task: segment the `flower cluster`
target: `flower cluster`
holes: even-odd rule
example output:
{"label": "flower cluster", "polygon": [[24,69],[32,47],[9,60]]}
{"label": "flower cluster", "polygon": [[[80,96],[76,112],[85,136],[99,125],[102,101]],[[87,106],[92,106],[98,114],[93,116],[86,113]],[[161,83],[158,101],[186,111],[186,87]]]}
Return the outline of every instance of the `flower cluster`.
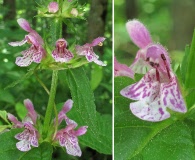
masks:
{"label": "flower cluster", "polygon": [[[164,47],[159,44],[154,43],[151,38],[149,32],[142,23],[137,20],[134,20],[127,22],[126,26],[129,34],[133,42],[140,48],[137,53],[136,57],[133,63],[129,69],[134,73],[138,73],[145,74],[143,78],[140,81],[125,88],[120,92],[123,96],[137,101],[130,104],[130,108],[133,114],[141,119],[149,121],[161,121],[170,117],[170,113],[166,110],[168,108],[174,111],[184,113],[187,111],[186,106],[181,94],[178,84],[177,79],[173,72],[171,68],[170,59],[168,55],[167,51]],[[125,70],[121,66],[116,70]],[[132,75],[132,72],[129,72],[130,75]],[[125,69],[127,72],[127,67]]]}
{"label": "flower cluster", "polygon": [[24,128],[24,130],[22,133],[18,133],[15,137],[17,139],[21,141],[16,143],[16,147],[21,151],[29,151],[31,148],[31,146],[38,147],[38,142],[39,134],[35,126],[36,126],[37,118],[38,116],[34,109],[34,107],[32,103],[29,99],[25,99],[27,100],[24,100],[24,104],[28,111],[28,113],[25,118],[24,118],[22,122],[18,121],[16,117],[13,115],[9,113],[8,114],[8,118],[13,124],[13,128]]}
{"label": "flower cluster", "polygon": [[[72,107],[73,103],[73,101],[69,99],[65,102],[63,107],[61,111],[59,112],[58,117],[58,124],[59,126],[64,119],[65,121],[67,126],[64,128],[59,130],[56,135],[55,134],[54,140],[59,141],[60,146],[65,147],[68,154],[75,156],[81,156],[81,150],[78,143],[78,139],[77,137],[86,133],[87,129],[87,126],[83,126],[79,128],[76,130],[74,129],[78,126],[76,122],[68,118],[66,114]],[[56,121],[54,119],[54,125],[56,125]]]}
{"label": "flower cluster", "polygon": [[[18,42],[10,42],[9,45],[14,46],[20,46],[26,43],[32,44],[30,48],[20,53],[24,56],[20,57],[16,57],[16,63],[17,65],[22,67],[29,66],[32,62],[39,63],[47,56],[46,51],[44,48],[44,42],[40,35],[34,30],[30,27],[30,25],[25,19],[21,18],[17,20],[17,21],[21,28],[29,33],[29,34],[25,35],[25,37],[22,41]],[[88,62],[94,62],[99,65],[103,66],[107,66],[102,61],[98,60],[99,57],[94,53],[93,48],[94,47],[98,45],[102,46],[102,42],[106,39],[103,37],[98,37],[91,42],[93,43],[87,43],[82,46],[77,45],[75,48],[76,50],[77,55],[81,56],[85,56]],[[55,49],[52,52],[52,57],[54,58],[55,62],[62,62],[60,63],[66,62],[66,63],[70,61],[74,56],[72,52],[67,49],[67,41],[63,38],[61,38],[56,41]],[[51,12],[57,12],[58,8],[58,7],[54,2],[50,4],[49,4],[48,8],[49,8]]]}
{"label": "flower cluster", "polygon": [[[65,147],[68,154],[75,156],[81,156],[82,153],[78,143],[78,139],[77,137],[82,135],[86,133],[87,129],[87,126],[83,126],[75,130],[77,126],[78,126],[76,122],[68,118],[66,114],[72,108],[73,102],[73,101],[69,99],[65,102],[63,107],[61,111],[59,112],[58,117],[58,123],[56,123],[56,119],[53,120],[54,129],[57,124],[59,126],[64,119],[66,123],[66,128],[61,129],[52,135],[53,137],[53,141],[55,142],[59,142],[59,143],[61,147]],[[38,116],[34,109],[34,107],[32,103],[29,99],[25,99],[27,100],[24,100],[24,104],[28,111],[28,113],[21,123],[13,114],[8,113],[8,118],[13,124],[13,128],[24,128],[24,132],[16,134],[14,137],[20,141],[16,143],[16,147],[21,151],[29,151],[31,148],[31,146],[36,147],[39,145],[38,141],[41,135],[38,131],[37,126],[37,118]]]}

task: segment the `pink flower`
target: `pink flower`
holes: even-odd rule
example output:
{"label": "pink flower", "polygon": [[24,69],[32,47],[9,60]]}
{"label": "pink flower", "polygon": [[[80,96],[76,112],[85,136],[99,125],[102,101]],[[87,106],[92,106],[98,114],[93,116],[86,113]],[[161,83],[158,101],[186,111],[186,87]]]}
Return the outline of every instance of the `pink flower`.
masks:
{"label": "pink flower", "polygon": [[69,61],[74,57],[72,53],[67,49],[66,50],[67,45],[67,41],[65,39],[61,38],[62,39],[58,39],[56,42],[56,48],[54,49],[52,53],[52,57],[54,58],[56,62],[67,62]]}
{"label": "pink flower", "polygon": [[156,75],[156,69],[151,69],[140,81],[125,88],[120,92],[122,96],[129,98],[133,100],[139,100],[136,102],[130,103],[130,108],[133,114],[139,118],[144,120],[151,121],[161,121],[170,117],[170,113],[166,110],[167,107],[172,110],[178,112],[184,113],[187,111],[186,106],[183,99],[177,83],[177,80],[175,76],[171,71],[170,73],[171,77],[170,80],[168,75],[160,72],[159,75],[160,82],[158,79]]}
{"label": "pink flower", "polygon": [[78,143],[78,139],[77,137],[86,133],[87,129],[87,126],[83,126],[79,128],[76,131],[75,128],[77,127],[77,123],[74,121],[70,119],[66,116],[66,114],[72,107],[73,101],[71,100],[67,100],[69,101],[66,101],[62,109],[58,115],[58,120],[59,124],[61,123],[64,118],[65,120],[67,125],[65,128],[58,131],[55,137],[55,140],[59,141],[60,146],[65,147],[68,154],[75,156],[81,156],[82,153],[80,147]]}
{"label": "pink flower", "polygon": [[50,2],[48,6],[48,11],[51,13],[55,13],[59,10],[58,3],[56,2]]}
{"label": "pink flower", "polygon": [[117,60],[115,56],[114,58],[114,76],[126,76],[131,78],[134,79],[134,74],[132,70],[126,65],[124,64],[120,64]]}
{"label": "pink flower", "polygon": [[137,100],[138,101],[130,104],[130,108],[133,114],[139,118],[144,120],[151,121],[161,121],[170,117],[170,113],[165,109],[168,108],[174,111],[184,113],[187,111],[186,106],[180,91],[176,76],[174,74],[171,69],[170,60],[167,52],[160,44],[156,44],[152,43],[148,30],[144,26],[143,24],[136,20],[127,22],[127,27],[129,34],[136,45],[141,48],[138,52],[136,56],[135,60],[131,66],[132,70],[139,73],[143,73],[147,72],[143,78],[140,81],[125,88],[120,92],[122,96],[129,98],[133,100]]}
{"label": "pink flower", "polygon": [[16,143],[16,147],[21,151],[29,151],[31,149],[31,145],[35,147],[38,147],[38,132],[33,126],[30,122],[25,122],[24,125],[25,130],[21,133],[19,133],[16,135],[15,136],[16,139],[20,140],[20,141]]}
{"label": "pink flower", "polygon": [[149,63],[158,64],[158,70],[163,71],[161,72],[166,72],[170,70],[170,59],[168,55],[167,51],[164,47],[159,44],[152,42],[149,32],[142,23],[137,20],[133,20],[128,22],[127,21],[126,26],[127,30],[133,42],[140,48],[137,53],[137,54],[133,63],[130,67],[135,73],[139,73],[144,74],[153,67]]}
{"label": "pink flower", "polygon": [[17,139],[21,141],[17,143],[16,142],[16,147],[21,151],[29,151],[31,149],[31,145],[35,147],[38,147],[38,136],[39,136],[38,132],[34,127],[33,125],[37,124],[36,123],[37,118],[37,114],[34,109],[34,107],[32,103],[29,99],[25,99],[27,100],[24,100],[24,104],[26,107],[28,111],[27,115],[26,116],[23,120],[22,122],[18,121],[16,117],[13,115],[9,113],[8,114],[8,119],[13,123],[13,127],[16,128],[23,128],[24,126],[25,130],[21,133],[19,133],[14,137]]}
{"label": "pink flower", "polygon": [[42,46],[43,46],[43,40],[39,34],[34,30],[30,27],[30,25],[25,19],[21,18],[17,20],[17,21],[21,28],[28,32],[29,32],[29,34],[25,36],[25,37],[22,41],[18,42],[10,42],[9,45],[14,46],[20,46],[26,43],[26,42],[32,45],[31,46],[29,49],[28,49],[20,53],[24,56],[22,57],[17,57],[15,63],[19,66],[29,66],[32,62],[39,63],[40,63],[42,59],[45,55],[45,51]]}
{"label": "pink flower", "polygon": [[95,39],[91,42],[93,43],[86,43],[85,45],[81,46],[77,45],[76,48],[77,54],[83,56],[87,57],[86,58],[89,62],[93,62],[92,61],[99,65],[104,66],[105,66],[107,65],[102,62],[103,61],[98,60],[99,56],[98,56],[94,53],[93,48],[94,47],[98,45],[100,45],[101,46],[103,41],[106,39],[103,37],[99,37]]}

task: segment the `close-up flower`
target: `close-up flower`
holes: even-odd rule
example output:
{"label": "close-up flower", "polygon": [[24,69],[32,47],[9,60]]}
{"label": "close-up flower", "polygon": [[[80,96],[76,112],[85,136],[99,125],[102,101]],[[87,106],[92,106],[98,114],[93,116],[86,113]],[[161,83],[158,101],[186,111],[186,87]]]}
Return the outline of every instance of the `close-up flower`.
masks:
{"label": "close-up flower", "polygon": [[31,146],[38,147],[38,140],[39,134],[37,130],[34,126],[36,125],[37,117],[38,116],[34,109],[34,107],[32,103],[29,99],[25,99],[27,100],[24,100],[24,104],[28,112],[24,119],[23,118],[22,122],[18,121],[17,118],[13,115],[9,113],[8,114],[8,118],[13,124],[13,128],[24,128],[24,130],[22,133],[18,133],[15,137],[17,139],[21,141],[16,143],[16,147],[21,151],[29,151],[31,148]]}
{"label": "close-up flower", "polygon": [[154,44],[151,40],[149,32],[142,23],[136,20],[128,21],[126,25],[129,34],[133,42],[140,48],[133,63],[130,67],[135,73],[146,73],[144,77],[140,81],[125,88],[120,92],[122,96],[129,98],[133,100],[139,100],[130,104],[130,108],[133,114],[141,119],[148,121],[161,121],[170,117],[170,113],[167,110],[167,108],[177,112],[185,113],[187,110],[186,106],[179,88],[179,85],[176,77],[171,69],[170,59],[166,50],[159,44]]}
{"label": "close-up flower", "polygon": [[[61,111],[59,112],[58,116],[58,120],[59,126],[61,124],[62,120],[65,120],[67,126],[63,129],[59,130],[56,134],[54,138],[57,141],[59,141],[60,146],[65,147],[68,154],[75,156],[81,156],[82,153],[80,147],[78,143],[78,139],[77,137],[82,135],[86,133],[87,131],[87,126],[83,126],[75,130],[77,126],[77,123],[74,121],[68,118],[66,114],[72,107],[73,103],[73,101],[69,99],[65,102],[63,107]],[[55,125],[55,121],[54,119],[54,123]]]}
{"label": "close-up flower", "polygon": [[67,41],[65,39],[61,38],[62,39],[58,39],[56,42],[55,48],[52,53],[52,57],[54,58],[56,62],[61,62],[61,63],[65,62],[69,62],[74,56],[73,53],[71,53],[67,48],[66,50],[68,43],[67,45]]}
{"label": "close-up flower", "polygon": [[137,100],[137,102],[134,102],[130,103],[130,109],[134,115],[141,119],[149,121],[161,121],[170,117],[170,113],[167,111],[167,107],[168,108],[174,111],[184,113],[187,111],[185,103],[180,92],[177,80],[174,74],[171,71],[171,77],[169,80],[169,76],[160,72],[159,75],[159,80],[156,74],[156,69],[151,69],[140,81],[125,88],[120,92],[123,96],[133,100]]}
{"label": "close-up flower", "polygon": [[33,62],[38,63],[40,63],[42,59],[45,55],[45,51],[43,47],[44,42],[40,35],[34,30],[30,27],[30,25],[25,19],[21,18],[17,20],[17,21],[21,28],[29,33],[28,35],[25,35],[25,37],[22,41],[18,42],[11,42],[8,44],[14,47],[19,46],[21,46],[26,43],[32,44],[30,48],[26,50],[21,52],[21,54],[24,56],[22,57],[17,57],[15,63],[19,66],[23,67],[28,66]]}
{"label": "close-up flower", "polygon": [[77,45],[76,47],[76,51],[78,55],[85,56],[86,58],[89,62],[93,62],[101,66],[105,66],[107,65],[102,62],[103,61],[98,60],[99,58],[99,56],[95,54],[94,50],[93,52],[93,47],[97,46],[97,45],[101,46],[103,41],[106,39],[103,37],[99,37],[95,39],[91,42],[93,43],[87,43],[82,46]]}

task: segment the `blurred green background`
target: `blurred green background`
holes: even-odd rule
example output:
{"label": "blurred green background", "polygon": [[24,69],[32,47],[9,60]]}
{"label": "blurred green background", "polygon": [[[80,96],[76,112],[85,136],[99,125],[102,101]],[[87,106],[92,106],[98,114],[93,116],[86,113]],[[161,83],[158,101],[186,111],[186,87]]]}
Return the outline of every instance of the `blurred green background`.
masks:
{"label": "blurred green background", "polygon": [[184,54],[184,49],[186,44],[191,44],[192,35],[195,25],[195,0],[184,0],[186,1],[180,0],[114,0],[114,38],[115,36],[114,42],[115,54],[120,63],[124,63],[130,65],[136,54],[138,49],[131,41],[126,29],[125,25],[128,20],[133,19],[138,19],[143,22],[150,32],[152,36],[153,41],[160,43],[167,48],[170,55],[174,64],[180,63],[182,58]]}
{"label": "blurred green background", "polygon": [[[38,13],[36,8],[39,4],[47,6],[51,0],[32,0],[28,1],[24,0],[0,0],[0,76],[0,110],[6,110],[6,111],[19,116],[26,113],[23,109],[23,100],[27,98],[31,99],[34,105],[36,110],[39,114],[44,116],[48,100],[48,96],[37,80],[34,74],[20,83],[11,88],[5,90],[4,88],[13,82],[22,78],[29,70],[29,69],[34,67],[38,64],[33,63],[28,67],[21,68],[14,63],[17,56],[21,56],[21,51],[31,47],[27,44],[19,47],[12,47],[8,45],[9,42],[16,41],[21,41],[24,37],[28,33],[21,29],[16,20],[19,18],[24,18],[30,23],[32,28],[38,32],[43,37],[47,37],[49,27],[47,25],[50,18],[41,18],[35,17]],[[104,36],[106,39],[103,46],[94,48],[95,53],[100,56],[100,60],[104,61],[108,65],[105,67],[100,67],[93,63],[86,65],[85,69],[94,93],[95,99],[95,103],[97,107],[97,111],[103,114],[112,114],[112,0],[92,0],[94,1],[79,0],[79,7],[85,6],[85,14],[86,20],[76,19],[72,19],[74,25],[74,29],[67,27],[64,23],[63,28],[63,36],[68,42],[69,46],[75,42],[81,45],[91,41],[99,36]],[[56,97],[56,104],[64,102],[71,97],[68,85],[67,85],[64,71],[59,71],[59,82]],[[81,159],[89,159],[93,160],[104,159],[111,159],[111,155],[104,155],[82,145],[83,155]],[[36,74],[45,84],[50,89],[52,71],[48,70],[40,70]],[[79,159],[76,157],[69,156],[60,149],[57,149],[53,155],[53,160],[70,159]],[[0,122],[0,124],[4,122]]]}

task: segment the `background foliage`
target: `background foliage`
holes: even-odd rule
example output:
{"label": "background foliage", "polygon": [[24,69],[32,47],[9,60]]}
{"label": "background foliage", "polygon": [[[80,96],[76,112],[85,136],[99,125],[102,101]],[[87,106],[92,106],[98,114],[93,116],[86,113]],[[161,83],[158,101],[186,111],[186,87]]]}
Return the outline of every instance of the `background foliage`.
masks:
{"label": "background foliage", "polygon": [[[27,98],[31,99],[34,104],[36,111],[42,116],[44,116],[48,99],[48,96],[37,80],[37,76],[43,81],[48,88],[50,88],[51,78],[52,71],[48,71],[44,70],[34,73],[24,80],[22,78],[30,69],[37,65],[33,63],[30,67],[22,68],[15,65],[15,58],[21,54],[21,52],[30,46],[26,45],[19,47],[12,47],[7,44],[9,42],[22,40],[27,33],[20,28],[16,21],[19,18],[24,18],[30,22],[32,28],[38,32],[45,40],[49,41],[50,39],[47,34],[49,19],[34,17],[37,13],[36,7],[40,4],[47,4],[51,1],[35,0],[30,1],[22,0],[6,0],[4,1],[0,0],[0,60],[0,110],[5,110],[20,117],[20,118],[24,116],[26,110],[22,111],[23,105],[23,100]],[[104,16],[101,35],[97,35],[106,37],[104,45],[101,49],[95,49],[96,54],[100,55],[100,59],[107,63],[107,67],[100,67],[92,63],[89,64],[84,67],[86,73],[90,81],[91,87],[93,89],[94,93],[96,108],[100,115],[111,117],[112,107],[111,97],[112,93],[112,44],[111,40],[112,16],[111,11],[112,9],[111,0],[107,0],[101,2],[101,3],[105,10],[101,16]],[[76,42],[82,45],[97,37],[90,37],[90,31],[94,29],[90,25],[90,19],[95,17],[89,16],[91,11],[92,2],[90,1],[78,0],[81,6],[85,5],[85,14],[86,20],[73,19],[74,25],[72,28],[63,25],[63,35],[70,45]],[[59,82],[56,97],[56,105],[64,102],[71,97],[70,90],[67,83],[65,71],[59,71]],[[111,159],[111,156],[99,153],[91,148],[86,148],[86,146],[82,144],[83,157],[79,159]],[[65,158],[70,159],[77,159],[67,155],[61,150],[59,149],[54,151],[53,160],[60,160]],[[21,82],[13,87],[5,89],[4,88],[16,80],[21,80]],[[111,126],[111,119],[107,118],[110,124]],[[108,151],[104,153],[112,153]],[[1,120],[0,124],[4,122]],[[111,132],[110,137],[111,139]]]}

